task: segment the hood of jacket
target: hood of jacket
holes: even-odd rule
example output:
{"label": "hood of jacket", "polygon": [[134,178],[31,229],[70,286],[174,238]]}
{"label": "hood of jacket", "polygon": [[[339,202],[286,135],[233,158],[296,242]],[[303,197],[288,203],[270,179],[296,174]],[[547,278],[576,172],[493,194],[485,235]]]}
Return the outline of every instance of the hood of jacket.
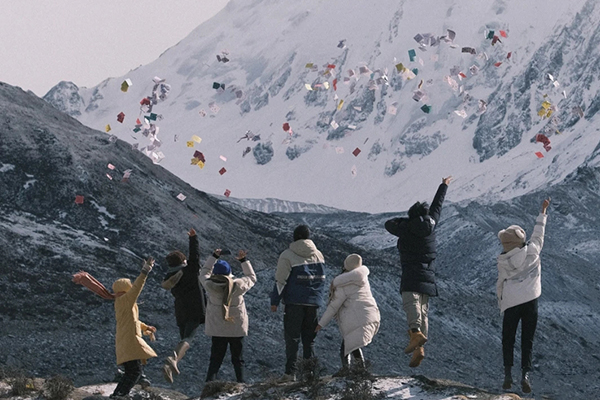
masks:
{"label": "hood of jacket", "polygon": [[115,294],[121,292],[127,292],[132,288],[132,284],[130,280],[130,279],[125,278],[121,278],[114,282],[112,286],[113,291]]}
{"label": "hood of jacket", "polygon": [[498,264],[508,272],[514,272],[522,270],[525,266],[525,263],[527,255],[527,246],[522,246],[524,247],[514,249],[506,253],[501,254],[498,258]]}
{"label": "hood of jacket", "polygon": [[342,273],[335,278],[333,282],[333,286],[337,288],[343,286],[350,284],[354,284],[361,285],[368,281],[368,276],[370,272],[366,266],[362,265],[350,271]]}
{"label": "hood of jacket", "polygon": [[408,219],[407,224],[408,228],[411,233],[419,237],[424,237],[428,236],[432,233],[434,229],[436,224],[434,219],[431,216],[427,215],[425,216],[421,216],[417,218]]}
{"label": "hood of jacket", "polygon": [[318,250],[312,240],[308,239],[303,239],[292,242],[288,248],[293,252],[299,256],[303,258],[308,258],[317,253]]}

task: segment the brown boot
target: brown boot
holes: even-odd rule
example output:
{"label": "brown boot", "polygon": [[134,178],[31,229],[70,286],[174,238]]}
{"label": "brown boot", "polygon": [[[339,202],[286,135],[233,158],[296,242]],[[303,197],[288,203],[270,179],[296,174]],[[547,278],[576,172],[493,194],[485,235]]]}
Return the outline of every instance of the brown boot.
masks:
{"label": "brown boot", "polygon": [[163,367],[163,376],[169,383],[173,383],[173,373],[180,374],[177,364],[184,356],[187,351],[190,347],[189,343],[185,341],[178,342],[178,344],[172,356],[167,357],[165,364]]}
{"label": "brown boot", "polygon": [[414,350],[409,364],[409,367],[414,368],[418,367],[421,363],[425,356],[424,347],[421,346]]}
{"label": "brown boot", "polygon": [[410,331],[410,340],[409,345],[405,348],[404,352],[407,354],[413,352],[416,348],[424,345],[427,341],[427,337],[424,336],[423,333],[419,331],[415,332]]}

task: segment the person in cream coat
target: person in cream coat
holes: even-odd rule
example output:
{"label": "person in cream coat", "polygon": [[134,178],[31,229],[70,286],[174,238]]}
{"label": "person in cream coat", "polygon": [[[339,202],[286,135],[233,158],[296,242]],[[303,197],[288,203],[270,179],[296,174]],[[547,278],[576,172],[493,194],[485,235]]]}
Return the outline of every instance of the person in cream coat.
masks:
{"label": "person in cream coat", "polygon": [[550,203],[550,199],[545,199],[542,204],[541,211],[537,219],[530,241],[526,243],[526,233],[519,225],[512,225],[498,233],[498,237],[503,247],[503,251],[498,257],[498,268],[497,295],[500,312],[504,313],[503,320],[502,337],[503,357],[505,372],[503,389],[510,389],[513,382],[511,372],[514,356],[514,348],[516,332],[520,320],[522,326],[521,345],[522,355],[521,359],[522,373],[521,383],[523,392],[531,393],[531,386],[529,374],[532,367],[532,351],[534,335],[536,330],[538,315],[538,299],[541,294],[541,264],[540,255],[544,241],[546,218],[546,211]]}
{"label": "person in cream coat", "polygon": [[326,310],[319,321],[316,332],[323,328],[335,317],[343,337],[340,353],[342,361],[342,371],[347,370],[350,365],[350,355],[353,355],[359,366],[364,366],[364,360],[361,349],[370,343],[378,331],[380,323],[380,313],[375,300],[372,295],[368,279],[369,269],[363,265],[361,256],[357,254],[352,254],[345,258],[343,272],[334,279],[332,283],[329,303]]}

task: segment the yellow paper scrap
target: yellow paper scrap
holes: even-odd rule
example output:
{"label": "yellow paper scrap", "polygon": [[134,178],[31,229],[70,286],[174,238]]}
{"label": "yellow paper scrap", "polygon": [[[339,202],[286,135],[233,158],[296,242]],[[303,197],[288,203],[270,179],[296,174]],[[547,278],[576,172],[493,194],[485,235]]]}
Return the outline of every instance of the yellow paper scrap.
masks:
{"label": "yellow paper scrap", "polygon": [[105,132],[107,132],[107,133],[111,131],[111,127],[108,123],[105,128]]}
{"label": "yellow paper scrap", "polygon": [[194,147],[194,142],[192,141],[187,141],[186,143],[187,147]]}
{"label": "yellow paper scrap", "polygon": [[342,109],[344,102],[344,100],[340,100],[338,105],[337,108],[338,111]]}
{"label": "yellow paper scrap", "polygon": [[308,68],[313,68],[314,64],[315,63],[307,63],[305,67]]}
{"label": "yellow paper scrap", "polygon": [[195,157],[191,159],[191,165],[196,165],[201,161],[197,158]]}
{"label": "yellow paper scrap", "polygon": [[200,144],[202,140],[199,136],[195,135],[193,135],[192,138],[193,141],[199,144]]}
{"label": "yellow paper scrap", "polygon": [[328,90],[330,86],[329,81],[328,83],[327,81],[323,83],[324,88]]}
{"label": "yellow paper scrap", "polygon": [[308,83],[306,83],[305,86],[306,89],[310,91],[311,91],[313,90],[311,85]]}
{"label": "yellow paper scrap", "polygon": [[205,163],[199,160],[198,164],[197,164],[200,169],[203,169],[205,165]]}
{"label": "yellow paper scrap", "polygon": [[547,110],[553,105],[550,102],[546,101],[545,101],[542,103],[542,107]]}

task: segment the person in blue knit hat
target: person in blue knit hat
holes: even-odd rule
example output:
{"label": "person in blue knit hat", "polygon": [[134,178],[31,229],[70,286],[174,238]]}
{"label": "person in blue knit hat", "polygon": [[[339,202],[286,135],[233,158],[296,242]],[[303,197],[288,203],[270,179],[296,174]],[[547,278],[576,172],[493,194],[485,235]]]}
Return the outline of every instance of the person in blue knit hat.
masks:
{"label": "person in blue knit hat", "polygon": [[248,335],[248,318],[243,295],[256,284],[257,279],[251,264],[247,258],[244,249],[238,252],[237,259],[240,263],[245,277],[237,278],[233,276],[231,267],[225,260],[219,260],[221,249],[216,249],[212,255],[207,260],[200,273],[200,281],[207,294],[207,302],[205,328],[206,335],[212,337],[212,342],[210,358],[206,381],[212,381],[217,379],[217,375],[229,346],[237,382],[244,382],[243,338]]}

